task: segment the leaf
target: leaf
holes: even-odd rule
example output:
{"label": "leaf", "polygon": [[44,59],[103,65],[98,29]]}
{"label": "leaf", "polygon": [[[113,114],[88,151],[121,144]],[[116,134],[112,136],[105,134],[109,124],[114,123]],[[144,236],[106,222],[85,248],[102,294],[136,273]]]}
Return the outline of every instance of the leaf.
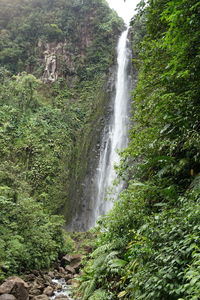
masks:
{"label": "leaf", "polygon": [[126,291],[123,291],[118,294],[118,298],[120,298],[124,297],[127,293]]}
{"label": "leaf", "polygon": [[162,207],[167,206],[167,203],[158,203],[154,204],[154,207]]}
{"label": "leaf", "polygon": [[190,285],[192,285],[192,286],[196,284],[197,280],[198,282],[200,278],[198,277],[200,276],[198,276],[194,278],[190,281]]}
{"label": "leaf", "polygon": [[160,132],[160,134],[162,134],[166,132],[171,125],[172,124],[166,124]]}
{"label": "leaf", "polygon": [[146,186],[146,185],[140,182],[136,182],[131,185],[135,186]]}
{"label": "leaf", "polygon": [[116,268],[117,267],[122,268],[120,267],[124,267],[127,263],[127,262],[121,259],[115,259],[111,261],[110,267]]}

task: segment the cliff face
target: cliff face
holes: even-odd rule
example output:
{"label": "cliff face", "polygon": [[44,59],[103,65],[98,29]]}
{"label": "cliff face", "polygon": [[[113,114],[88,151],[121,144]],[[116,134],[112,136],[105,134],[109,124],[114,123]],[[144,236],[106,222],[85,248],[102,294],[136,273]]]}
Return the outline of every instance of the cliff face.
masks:
{"label": "cliff face", "polygon": [[0,62],[8,69],[15,73],[26,70],[28,72],[33,74],[37,77],[41,77],[46,82],[55,82],[60,77],[68,78],[76,76],[80,79],[92,78],[100,72],[107,72],[109,66],[112,62],[116,41],[116,37],[119,33],[122,27],[122,22],[115,13],[111,11],[104,0],[92,0],[78,1],[68,0],[64,1],[60,0],[48,0],[40,1],[32,0],[28,3],[24,0],[7,1],[1,0],[0,5],[1,10],[0,15],[1,21],[0,26],[1,30],[0,35]]}
{"label": "cliff face", "polygon": [[[7,183],[12,176],[13,183],[9,186],[14,189],[17,195],[23,190],[30,196],[44,204],[47,208],[54,212],[60,211],[64,206],[66,219],[73,218],[74,208],[79,204],[80,185],[88,170],[88,161],[94,157],[94,150],[100,137],[104,122],[102,118],[108,107],[111,85],[107,84],[111,75],[111,69],[115,61],[115,49],[119,34],[123,28],[123,22],[110,9],[104,0],[29,0],[0,0],[0,62],[3,67],[1,75],[7,79],[0,82],[2,92],[1,105],[10,107],[9,121],[14,123],[12,114],[13,108],[17,114],[15,126],[16,130],[12,135],[0,137],[2,144],[11,145],[5,156],[0,155],[2,161],[10,161],[11,156],[13,166],[17,171],[14,179],[11,170],[7,172],[8,176]],[[18,76],[12,78],[13,74]],[[21,177],[23,173],[23,183]]]}

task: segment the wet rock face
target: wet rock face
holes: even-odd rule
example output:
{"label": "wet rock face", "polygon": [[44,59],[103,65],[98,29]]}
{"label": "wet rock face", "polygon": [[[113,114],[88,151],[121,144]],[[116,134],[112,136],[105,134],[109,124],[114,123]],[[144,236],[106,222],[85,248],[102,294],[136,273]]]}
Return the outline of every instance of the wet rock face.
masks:
{"label": "wet rock face", "polygon": [[60,76],[64,76],[67,80],[69,84],[70,82],[71,81],[76,81],[76,64],[74,61],[74,53],[69,50],[69,46],[67,41],[57,43],[55,42],[50,43],[46,43],[39,41],[38,43],[38,47],[40,55],[41,64],[44,66],[44,70],[41,78],[44,83],[51,83],[55,82],[58,78]]}
{"label": "wet rock face", "polygon": [[45,70],[43,76],[43,81],[47,83],[48,82],[54,82],[56,81],[58,77],[57,66],[57,56],[52,53],[45,52]]}
{"label": "wet rock face", "polygon": [[69,71],[74,73],[74,67],[71,59],[71,55],[66,51],[67,46],[67,42],[63,42],[55,43],[56,42],[48,43],[39,41],[38,43],[38,47],[40,55],[41,65],[44,66],[43,72],[41,80],[45,83],[52,83],[56,81],[61,74],[62,72],[61,60]]}

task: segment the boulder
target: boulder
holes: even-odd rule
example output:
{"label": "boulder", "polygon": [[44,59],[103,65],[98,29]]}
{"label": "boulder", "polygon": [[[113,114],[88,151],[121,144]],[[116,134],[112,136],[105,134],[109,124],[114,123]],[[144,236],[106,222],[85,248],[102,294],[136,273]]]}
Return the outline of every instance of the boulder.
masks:
{"label": "boulder", "polygon": [[62,275],[56,271],[54,273],[54,277],[55,279],[59,279],[62,278]]}
{"label": "boulder", "polygon": [[15,285],[12,290],[12,294],[16,297],[17,300],[27,300],[29,299],[29,295],[28,290],[21,284],[23,283],[19,283]]}
{"label": "boulder", "polygon": [[34,296],[41,295],[41,290],[36,288],[32,288],[29,290],[29,294],[33,295]]}
{"label": "boulder", "polygon": [[54,272],[50,271],[48,274],[49,277],[53,279],[55,277]]}
{"label": "boulder", "polygon": [[40,277],[40,272],[37,270],[32,270],[32,272],[34,275],[38,277],[39,275]]}
{"label": "boulder", "polygon": [[59,284],[56,284],[55,290],[57,291],[61,291],[62,289],[62,285],[58,283]]}
{"label": "boulder", "polygon": [[47,295],[48,296],[52,296],[54,291],[54,289],[50,286],[49,286],[45,288],[43,292],[43,294]]}
{"label": "boulder", "polygon": [[65,269],[68,273],[75,274],[76,273],[74,268],[70,266],[66,266]]}
{"label": "boulder", "polygon": [[36,279],[36,283],[38,287],[38,288],[43,289],[45,286],[45,279],[41,277],[39,277]]}
{"label": "boulder", "polygon": [[10,294],[14,295],[17,300],[28,300],[29,298],[27,288],[28,290],[28,284],[20,278],[15,276],[11,277],[9,277],[0,287],[0,294]]}
{"label": "boulder", "polygon": [[63,267],[59,267],[58,269],[59,273],[65,273],[65,269]]}
{"label": "boulder", "polygon": [[74,275],[70,274],[68,274],[64,276],[64,278],[67,282],[69,279],[73,279],[74,277]]}
{"label": "boulder", "polygon": [[41,289],[45,286],[44,285],[41,281],[38,281],[37,279],[32,283],[31,287],[37,289]]}
{"label": "boulder", "polygon": [[66,282],[68,283],[66,284],[71,285],[76,288],[80,286],[80,282],[78,280],[74,279],[71,279]]}
{"label": "boulder", "polygon": [[76,272],[80,272],[79,271],[82,266],[81,261],[83,256],[78,254],[76,255],[72,255],[71,257],[71,261],[69,265],[70,265],[70,267],[74,268]]}
{"label": "boulder", "polygon": [[70,264],[71,266],[71,263],[75,263],[74,264],[78,263],[82,260],[83,256],[84,255],[78,254],[74,254],[76,255],[66,255],[62,257],[61,262],[61,266],[65,267],[65,266]]}
{"label": "boulder", "polygon": [[40,281],[38,283],[38,279],[37,279],[30,285],[29,294],[37,296],[35,295],[41,295],[44,288],[44,284]]}
{"label": "boulder", "polygon": [[15,285],[17,284],[21,284],[26,288],[28,288],[28,284],[20,278],[18,277],[12,276],[14,277],[9,277],[0,287],[0,294],[10,294],[10,293]]}
{"label": "boulder", "polygon": [[10,294],[4,294],[0,296],[0,300],[16,300],[16,297]]}
{"label": "boulder", "polygon": [[72,267],[76,272],[80,272],[79,271],[82,266],[81,262],[74,262],[76,261],[70,263],[70,267]]}
{"label": "boulder", "polygon": [[44,285],[48,286],[49,285],[51,284],[52,280],[52,279],[49,275],[45,274],[43,276],[43,281]]}
{"label": "boulder", "polygon": [[29,275],[25,275],[25,280],[28,281],[34,281],[36,278],[37,277],[33,274],[27,274]]}
{"label": "boulder", "polygon": [[80,262],[82,260],[83,256],[82,254],[74,254],[76,255],[71,255],[71,261],[75,261]]}
{"label": "boulder", "polygon": [[71,256],[70,255],[66,255],[62,257],[61,262],[61,266],[65,266],[69,264],[71,261]]}
{"label": "boulder", "polygon": [[42,295],[36,296],[35,295],[34,300],[49,300],[48,296],[43,294]]}

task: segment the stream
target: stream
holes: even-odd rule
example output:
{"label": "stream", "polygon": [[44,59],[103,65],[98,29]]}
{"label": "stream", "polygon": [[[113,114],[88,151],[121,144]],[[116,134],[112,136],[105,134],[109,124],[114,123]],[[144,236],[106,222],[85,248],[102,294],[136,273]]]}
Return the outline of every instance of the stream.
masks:
{"label": "stream", "polygon": [[71,286],[67,285],[64,278],[60,278],[62,279],[53,279],[52,282],[59,285],[60,287],[61,285],[61,289],[59,289],[59,290],[55,292],[54,296],[50,297],[51,300],[57,299],[55,298],[59,296],[61,297],[62,296],[67,297],[68,300],[76,300],[72,298],[71,297]]}

